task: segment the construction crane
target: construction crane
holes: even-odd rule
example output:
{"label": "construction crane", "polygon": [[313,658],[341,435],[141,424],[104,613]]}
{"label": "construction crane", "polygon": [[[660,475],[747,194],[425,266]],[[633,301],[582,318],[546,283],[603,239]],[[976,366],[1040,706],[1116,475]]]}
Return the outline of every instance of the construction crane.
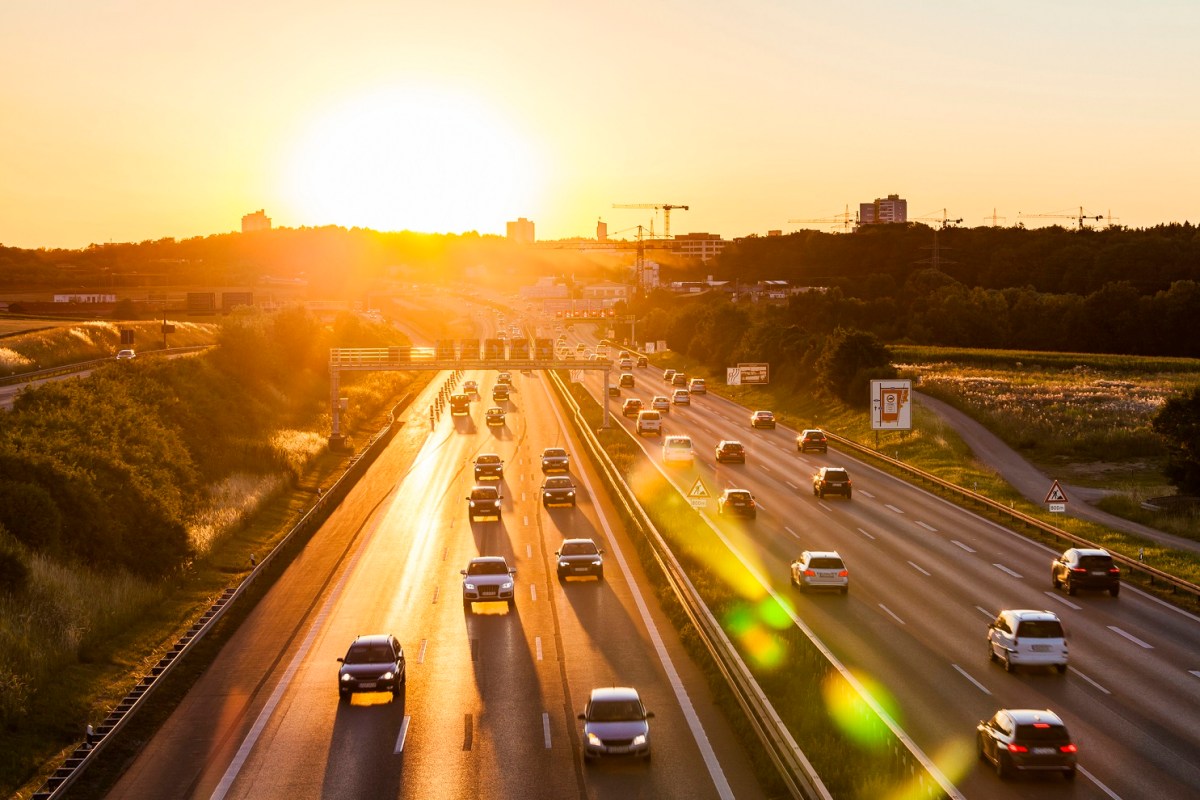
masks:
{"label": "construction crane", "polygon": [[[807,219],[789,219],[788,223],[795,223],[832,224],[843,227],[843,232],[849,232],[851,229],[851,216],[847,204],[844,211],[829,218]],[[857,224],[857,218],[853,221]]]}
{"label": "construction crane", "polygon": [[[678,209],[689,210],[689,205],[667,204],[613,204],[613,209],[652,209],[656,210],[660,209],[663,211],[664,233],[664,238],[670,238],[670,214],[673,209]],[[651,228],[651,236],[653,236],[653,232]]]}
{"label": "construction crane", "polygon": [[952,225],[962,224],[963,218],[949,219],[947,209],[943,208],[943,213],[941,217],[927,215],[911,218],[912,221],[932,222],[936,222],[940,223],[940,228],[945,229]]}
{"label": "construction crane", "polygon": [[998,221],[1006,221],[1006,217],[998,216],[994,207],[992,215],[984,217],[983,220],[986,221],[991,220],[991,227],[997,227]]}
{"label": "construction crane", "polygon": [[1076,220],[1080,230],[1084,229],[1084,224],[1085,220],[1094,220],[1098,221],[1104,219],[1104,215],[1085,215],[1083,207],[1079,207],[1079,214],[1064,214],[1060,212],[1048,214],[1026,214],[1019,212],[1018,219],[1037,218],[1062,219],[1069,219]]}

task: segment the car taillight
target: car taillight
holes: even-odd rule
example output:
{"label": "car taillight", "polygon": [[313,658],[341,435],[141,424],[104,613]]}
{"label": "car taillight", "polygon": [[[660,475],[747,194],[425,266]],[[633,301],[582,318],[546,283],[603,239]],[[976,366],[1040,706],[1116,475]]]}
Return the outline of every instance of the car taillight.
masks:
{"label": "car taillight", "polygon": [[844,569],[840,571],[839,570],[838,577],[848,577],[848,571]]}
{"label": "car taillight", "polygon": [[1071,568],[1070,572],[1077,573],[1086,574],[1088,569],[1081,567],[1074,567],[1076,568]]}
{"label": "car taillight", "polygon": [[1007,743],[1007,745],[1004,745],[1008,751],[1016,753],[1028,753],[1028,747],[1019,744],[1013,743]]}
{"label": "car taillight", "polygon": [[1072,743],[1059,747],[1060,751],[1064,753],[1077,753],[1077,747]]}
{"label": "car taillight", "polygon": [[1114,566],[1108,570],[1110,575],[1119,575],[1120,571],[1118,567]]}
{"label": "car taillight", "polygon": [[815,577],[815,571],[810,568],[805,570],[804,575],[807,577]]}

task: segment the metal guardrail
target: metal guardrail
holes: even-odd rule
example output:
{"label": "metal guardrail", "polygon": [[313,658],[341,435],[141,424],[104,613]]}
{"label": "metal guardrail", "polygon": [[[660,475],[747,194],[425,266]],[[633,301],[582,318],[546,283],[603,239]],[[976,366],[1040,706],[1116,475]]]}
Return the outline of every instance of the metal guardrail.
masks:
{"label": "metal guardrail", "polygon": [[[96,359],[0,377],[0,385],[11,385],[31,382],[42,379],[68,375],[95,369],[115,361],[114,356],[100,359]],[[193,346],[142,351],[138,358],[144,358],[162,355],[177,355],[203,351],[214,345],[197,345]]]}
{"label": "metal guardrail", "polygon": [[[952,483],[904,462],[885,455],[867,446],[825,430],[827,437],[834,442],[858,453],[884,462],[967,500],[984,506],[1015,521],[1077,546],[1100,549],[1100,546],[1032,516]],[[1174,576],[1121,554],[1110,552],[1114,560],[1131,571],[1145,575],[1152,584],[1160,582],[1170,586],[1172,590],[1189,594],[1195,599],[1200,600],[1200,586]]]}
{"label": "metal guardrail", "polygon": [[584,418],[582,411],[557,374],[550,372],[553,384],[572,414],[577,429],[608,482],[617,490],[615,497],[651,546],[655,559],[706,648],[735,696],[792,796],[801,800],[827,800],[830,795],[722,629],[691,583],[682,567],[635,497],[633,492],[607,454]]}
{"label": "metal guardrail", "polygon": [[375,433],[367,444],[351,458],[349,466],[328,491],[321,494],[318,500],[236,587],[228,587],[158,662],[150,669],[97,727],[89,727],[89,737],[73,751],[38,791],[31,796],[31,800],[60,800],[86,768],[94,762],[137,711],[144,707],[145,700],[193,647],[214,628],[232,604],[243,596],[247,590],[291,543],[319,527],[332,513],[399,429],[398,412],[411,401],[411,394],[405,394],[391,409],[387,426]]}

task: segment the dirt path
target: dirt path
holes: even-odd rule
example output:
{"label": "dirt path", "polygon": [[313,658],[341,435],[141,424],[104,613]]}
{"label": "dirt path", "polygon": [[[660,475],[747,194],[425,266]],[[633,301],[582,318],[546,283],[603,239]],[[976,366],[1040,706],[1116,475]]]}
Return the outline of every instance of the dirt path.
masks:
{"label": "dirt path", "polygon": [[[981,424],[964,413],[944,402],[918,392],[914,392],[916,402],[940,418],[958,433],[970,448],[977,459],[995,469],[998,474],[1028,500],[1038,504],[1043,504],[1054,479],[1041,471]],[[1200,542],[1167,533],[1105,512],[1091,505],[1106,494],[1105,490],[1059,483],[1068,500],[1068,515],[1145,538],[1165,546],[1200,554]]]}

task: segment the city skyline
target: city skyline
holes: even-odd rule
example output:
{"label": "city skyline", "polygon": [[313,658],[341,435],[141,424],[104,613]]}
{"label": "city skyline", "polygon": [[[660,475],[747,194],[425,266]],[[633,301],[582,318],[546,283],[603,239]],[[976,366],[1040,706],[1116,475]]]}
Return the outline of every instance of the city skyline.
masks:
{"label": "city skyline", "polygon": [[[613,208],[613,204],[686,204],[671,216],[672,233],[709,232],[731,238],[804,227],[833,231],[835,217],[893,193],[908,200],[908,219],[962,219],[962,225],[1075,225],[1081,208],[1089,224],[1135,227],[1198,220],[1190,188],[1200,181],[1200,164],[1188,147],[1200,131],[1191,79],[1200,66],[1190,35],[1200,21],[1200,8],[1180,3],[1015,3],[983,9],[944,1],[912,7],[867,2],[850,18],[832,6],[752,0],[733,9],[712,0],[639,4],[623,0],[599,10],[520,0],[502,7],[464,0],[426,8],[363,0],[333,10],[310,0],[175,7],[120,0],[101,8],[65,0],[5,10],[0,52],[7,111],[0,138],[0,244],[32,248],[200,236],[238,230],[243,215],[264,208],[276,227],[337,225],[440,233],[505,234],[506,222],[525,217],[537,224],[537,239],[592,238],[601,219],[613,238],[631,238],[638,224],[663,232],[662,212]],[[827,219],[829,223],[792,224],[788,219]]]}

